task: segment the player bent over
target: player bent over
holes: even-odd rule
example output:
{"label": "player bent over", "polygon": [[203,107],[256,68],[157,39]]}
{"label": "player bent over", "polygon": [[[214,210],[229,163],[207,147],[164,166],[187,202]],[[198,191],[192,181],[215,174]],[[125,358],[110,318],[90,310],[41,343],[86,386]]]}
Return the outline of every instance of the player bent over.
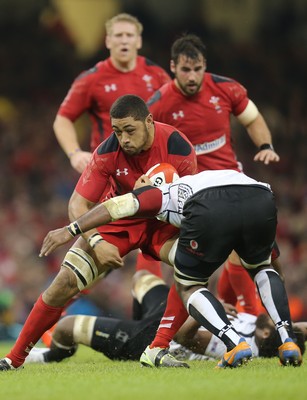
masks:
{"label": "player bent over", "polygon": [[[218,368],[237,367],[252,357],[251,348],[242,337],[238,334],[229,320],[222,305],[207,288],[208,278],[226,259],[233,249],[237,251],[243,265],[253,277],[263,304],[274,323],[280,339],[279,358],[281,364],[299,366],[302,362],[301,352],[295,341],[289,309],[288,300],[284,285],[278,273],[270,266],[272,249],[276,233],[277,213],[273,194],[268,184],[260,182],[234,170],[221,170],[219,171],[204,171],[198,174],[181,178],[174,183],[155,188],[148,186],[150,182],[146,176],[142,176],[138,182],[140,187],[131,193],[110,200],[96,207],[79,218],[72,225],[51,232],[47,235],[42,246],[41,255],[47,255],[57,247],[71,239],[70,227],[74,226],[82,232],[117,219],[131,216],[154,217],[180,227],[178,246],[171,249],[169,258],[174,260],[174,275],[178,291],[190,315],[202,325],[224,342],[227,351],[217,366]],[[165,353],[165,349],[153,348],[146,348],[140,359],[143,365],[157,366],[156,361],[161,352]]]}

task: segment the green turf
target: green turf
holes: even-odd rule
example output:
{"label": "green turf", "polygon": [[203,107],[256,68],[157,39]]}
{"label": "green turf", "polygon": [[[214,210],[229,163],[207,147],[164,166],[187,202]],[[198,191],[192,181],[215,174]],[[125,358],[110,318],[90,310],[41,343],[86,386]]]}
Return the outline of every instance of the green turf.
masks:
{"label": "green turf", "polygon": [[[158,369],[142,368],[138,362],[114,362],[107,359],[103,355],[85,347],[81,346],[75,356],[58,364],[39,365],[35,364],[27,365],[20,371],[0,372],[0,392],[1,400],[47,400],[51,399],[58,400],[70,399],[74,400],[153,399],[157,400],[172,399],[177,400],[181,399],[190,400],[200,399],[209,400],[213,399],[276,400],[290,400],[307,399],[307,355],[304,356],[305,361],[300,368],[286,367],[280,367],[277,360],[254,359],[247,365],[238,369],[214,370],[215,362],[190,362],[191,369]],[[1,343],[0,348],[1,354],[5,354],[11,345]]]}

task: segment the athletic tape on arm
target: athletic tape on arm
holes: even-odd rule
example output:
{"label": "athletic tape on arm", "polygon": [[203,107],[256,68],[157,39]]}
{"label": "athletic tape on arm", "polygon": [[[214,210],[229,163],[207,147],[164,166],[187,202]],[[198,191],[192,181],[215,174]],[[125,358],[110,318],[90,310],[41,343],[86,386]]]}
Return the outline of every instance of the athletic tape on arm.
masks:
{"label": "athletic tape on arm", "polygon": [[249,101],[247,105],[247,106],[243,112],[237,116],[238,119],[242,125],[247,126],[254,121],[257,117],[259,113],[258,109],[254,103],[250,100]]}
{"label": "athletic tape on arm", "polygon": [[130,193],[117,197],[111,198],[103,203],[104,206],[108,211],[113,221],[123,218],[135,215],[139,208],[139,202],[132,193]]}

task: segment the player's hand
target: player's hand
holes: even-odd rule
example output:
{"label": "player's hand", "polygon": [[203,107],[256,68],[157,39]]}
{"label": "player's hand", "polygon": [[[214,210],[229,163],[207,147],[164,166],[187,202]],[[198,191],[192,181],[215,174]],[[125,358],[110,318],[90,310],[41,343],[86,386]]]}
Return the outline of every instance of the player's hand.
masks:
{"label": "player's hand", "polygon": [[235,318],[237,317],[238,312],[235,306],[231,305],[233,304],[225,303],[224,302],[222,303],[227,315],[232,317]]}
{"label": "player's hand", "polygon": [[143,175],[139,178],[138,178],[136,182],[135,181],[134,189],[137,189],[146,186],[152,186],[152,182],[150,180],[147,175]]}
{"label": "player's hand", "polygon": [[106,268],[110,268],[115,269],[123,267],[124,263],[122,258],[119,253],[118,248],[110,243],[103,240],[95,245],[94,251],[97,258],[100,264],[101,264]]}
{"label": "player's hand", "polygon": [[90,161],[92,154],[92,153],[84,151],[77,151],[71,155],[70,160],[72,166],[77,172],[81,174],[87,165]]}
{"label": "player's hand", "polygon": [[47,256],[53,252],[56,248],[68,242],[72,239],[72,237],[67,228],[68,227],[64,227],[49,232],[44,239],[43,242],[39,255],[39,257]]}
{"label": "player's hand", "polygon": [[280,160],[280,158],[278,154],[274,151],[270,149],[264,149],[266,150],[262,150],[257,153],[254,158],[254,161],[258,161],[262,162],[266,165],[267,165],[272,162],[279,162]]}

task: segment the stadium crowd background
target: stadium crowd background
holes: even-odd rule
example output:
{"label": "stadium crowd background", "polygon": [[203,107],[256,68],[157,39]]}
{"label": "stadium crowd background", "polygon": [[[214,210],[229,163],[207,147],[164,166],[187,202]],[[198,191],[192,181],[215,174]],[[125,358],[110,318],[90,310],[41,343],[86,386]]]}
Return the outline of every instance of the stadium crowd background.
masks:
{"label": "stadium crowd background", "polygon": [[[278,164],[265,167],[252,161],[255,150],[246,133],[238,126],[234,126],[235,147],[247,174],[270,183],[275,191],[279,213],[278,237],[287,290],[290,296],[293,320],[307,319],[307,115],[306,111],[307,19],[307,11],[304,0],[192,0],[156,1],[144,0],[28,0],[26,7],[22,0],[0,0],[0,56],[1,60],[0,87],[0,224],[0,340],[16,336],[19,325],[23,323],[37,297],[57,271],[67,247],[57,251],[51,257],[40,259],[38,255],[42,240],[47,231],[67,223],[67,203],[78,177],[55,139],[52,126],[56,112],[72,81],[82,71],[109,55],[104,46],[104,21],[119,12],[128,12],[138,17],[144,25],[142,54],[153,60],[169,71],[170,45],[181,33],[187,32],[199,34],[207,45],[208,71],[234,78],[247,87],[250,98],[254,100],[265,117],[272,132],[275,149],[282,158]],[[133,272],[134,255],[127,256],[125,269],[113,273],[93,289],[89,299],[106,313],[130,316],[130,279]],[[84,118],[77,123],[84,148],[88,148],[88,121]],[[73,23],[69,22],[69,10],[73,10]],[[171,274],[167,267],[164,272],[167,279]]]}

